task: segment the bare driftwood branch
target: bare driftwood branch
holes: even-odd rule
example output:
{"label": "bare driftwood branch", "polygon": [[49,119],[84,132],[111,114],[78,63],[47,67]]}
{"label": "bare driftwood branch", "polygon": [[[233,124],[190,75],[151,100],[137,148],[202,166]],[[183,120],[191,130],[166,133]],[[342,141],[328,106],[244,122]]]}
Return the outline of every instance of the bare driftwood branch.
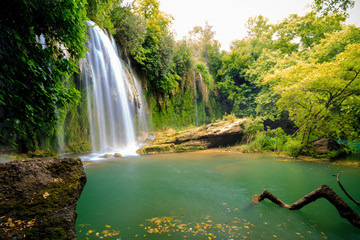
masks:
{"label": "bare driftwood branch", "polygon": [[321,185],[319,188],[306,195],[294,203],[290,205],[283,202],[267,190],[264,190],[258,197],[259,202],[267,198],[268,199],[281,207],[290,209],[291,210],[299,210],[303,207],[310,203],[315,201],[320,198],[324,198],[328,200],[337,210],[339,212],[340,216],[348,220],[354,227],[360,228],[360,217],[344,200],[327,185]]}
{"label": "bare driftwood branch", "polygon": [[340,173],[336,173],[338,174],[333,176],[337,176],[337,181],[340,187],[349,199],[353,201],[356,205],[360,207],[360,202],[357,201],[352,198],[347,192],[342,185],[340,181],[339,174]]}

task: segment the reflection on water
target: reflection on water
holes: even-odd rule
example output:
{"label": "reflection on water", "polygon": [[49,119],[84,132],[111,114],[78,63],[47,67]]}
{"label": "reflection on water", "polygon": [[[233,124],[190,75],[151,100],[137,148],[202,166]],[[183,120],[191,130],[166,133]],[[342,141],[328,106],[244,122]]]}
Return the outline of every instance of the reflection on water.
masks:
{"label": "reflection on water", "polygon": [[102,237],[109,239],[233,239],[294,239],[298,238],[309,239],[360,239],[360,231],[339,216],[335,208],[325,200],[319,200],[297,212],[283,209],[266,200],[257,205],[251,205],[252,195],[260,193],[266,188],[285,202],[290,204],[317,188],[322,184],[327,184],[346,200],[353,209],[358,208],[344,196],[332,175],[340,171],[342,182],[355,199],[360,199],[360,169],[307,162],[287,161],[274,155],[256,154],[214,153],[189,153],[152,155],[114,159],[87,166],[86,169],[88,180],[83,193],[78,203],[78,211],[77,230],[79,239],[98,239]]}

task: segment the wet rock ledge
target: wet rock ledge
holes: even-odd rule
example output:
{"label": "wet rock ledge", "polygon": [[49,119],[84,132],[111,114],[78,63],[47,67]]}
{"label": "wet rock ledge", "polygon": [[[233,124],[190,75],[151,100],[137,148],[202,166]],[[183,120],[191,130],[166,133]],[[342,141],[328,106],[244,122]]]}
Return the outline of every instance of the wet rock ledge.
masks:
{"label": "wet rock ledge", "polygon": [[250,119],[244,118],[243,119],[225,120],[213,123],[207,125],[178,132],[172,129],[170,129],[156,133],[156,137],[152,140],[149,140],[144,147],[138,150],[138,154],[144,154],[166,152],[180,152],[202,150],[210,148],[214,148],[232,146],[242,141],[244,136],[244,124]]}
{"label": "wet rock ledge", "polygon": [[86,177],[81,160],[69,158],[64,159],[50,158],[43,158],[41,159],[27,159],[4,163],[0,163],[0,239],[61,239],[76,239],[75,224],[77,216],[76,209],[77,202],[86,183]]}

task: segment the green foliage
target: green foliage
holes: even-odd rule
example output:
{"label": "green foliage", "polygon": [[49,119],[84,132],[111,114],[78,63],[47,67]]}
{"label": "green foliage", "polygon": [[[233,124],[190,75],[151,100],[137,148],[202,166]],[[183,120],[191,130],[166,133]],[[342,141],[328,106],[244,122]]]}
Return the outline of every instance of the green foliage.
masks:
{"label": "green foliage", "polygon": [[213,77],[210,73],[208,69],[205,64],[201,63],[198,63],[196,66],[196,70],[200,73],[209,90],[212,91],[214,89],[215,85]]}
{"label": "green foliage", "polygon": [[226,121],[234,122],[236,118],[235,114],[233,112],[232,114],[224,115],[222,119]]}
{"label": "green foliage", "polygon": [[[274,27],[274,33],[279,38],[273,42],[273,49],[280,49],[284,53],[290,54],[297,51],[299,46],[304,49],[312,48],[314,45],[319,44],[321,39],[325,38],[325,35],[341,29],[341,22],[345,21],[345,17],[339,14],[335,15],[318,16],[313,11],[302,16],[299,16],[295,14],[291,15],[280,23]],[[294,42],[295,38],[299,38],[300,44]]]}
{"label": "green foliage", "polygon": [[[281,97],[277,103],[280,108],[289,111],[290,117],[299,128],[302,135],[302,139],[306,144],[312,135],[320,137],[339,137],[344,136],[351,137],[355,137],[359,136],[359,131],[353,125],[352,119],[353,115],[348,111],[349,109],[358,108],[358,102],[360,89],[359,88],[360,59],[359,44],[351,44],[346,47],[344,52],[338,54],[335,60],[331,62],[318,63],[313,59],[300,61],[293,66],[280,70],[269,76],[268,81],[277,81],[274,89]],[[332,79],[331,83],[327,79]]]}
{"label": "green foliage", "polygon": [[177,80],[180,79],[175,70],[172,60],[174,53],[173,45],[174,41],[169,29],[171,23],[172,17],[163,12],[159,8],[159,0],[136,0],[133,6],[134,12],[143,18],[146,23],[146,34],[141,47],[139,47],[134,55],[139,57],[135,58],[142,66],[142,70],[144,71],[148,81],[148,88],[153,92],[160,94],[167,94],[176,88],[178,84]]}
{"label": "green foliage", "polygon": [[291,138],[284,144],[283,149],[283,151],[288,155],[294,157],[298,157],[300,154],[301,150],[303,147],[301,140],[297,139],[293,139]]}
{"label": "green foliage", "polygon": [[[191,71],[183,77],[181,81],[182,85],[178,87],[171,96],[160,99],[161,104],[160,106],[154,97],[150,98],[149,104],[151,111],[151,129],[159,129],[163,127],[171,127],[177,129],[181,129],[188,126],[195,125],[196,123],[195,99],[193,85],[193,75]],[[205,99],[199,98],[197,103],[198,109],[198,121],[200,125],[203,124],[210,123],[213,119],[221,117],[220,107],[216,101],[213,93],[210,92],[206,102]]]}
{"label": "green foliage", "polygon": [[111,13],[111,20],[114,26],[115,34],[115,38],[117,42],[122,48],[127,50],[131,55],[138,63],[143,64],[145,50],[142,45],[144,43],[146,34],[146,24],[145,20],[131,11],[131,7],[128,5],[122,7],[118,6]]}
{"label": "green foliage", "polygon": [[321,13],[322,15],[326,15],[330,13],[346,12],[346,11],[354,6],[355,2],[354,0],[314,0],[313,6],[314,11]]}
{"label": "green foliage", "polygon": [[220,100],[224,106],[228,108],[223,107],[225,112],[233,112],[239,117],[255,115],[255,98],[259,90],[257,88],[253,83],[247,80],[245,74],[252,60],[252,56],[250,52],[249,52],[241,46],[234,46],[229,54],[223,56],[222,61],[222,65],[218,72],[217,87],[219,94]]}
{"label": "green foliage", "polygon": [[88,18],[95,22],[97,25],[108,30],[110,33],[115,34],[114,25],[114,24],[111,17],[113,9],[115,8],[119,8],[121,3],[122,3],[122,0],[87,0],[87,4],[86,9]]}
{"label": "green foliage", "polygon": [[71,143],[67,144],[65,151],[68,153],[80,153],[89,152],[91,149],[91,145],[90,147],[89,143],[81,142],[69,142]]}
{"label": "green foliage", "polygon": [[25,148],[37,149],[36,133],[41,132],[50,136],[54,134],[58,120],[56,111],[61,109],[75,98],[78,93],[75,89],[67,89],[63,84],[62,79],[77,70],[77,59],[84,57],[85,47],[84,42],[86,41],[84,20],[86,20],[86,12],[83,0],[45,1],[37,1],[19,0],[17,1],[9,1],[1,7],[0,14],[0,84],[1,88],[0,95],[0,138],[3,143],[22,141]]}
{"label": "green foliage", "polygon": [[259,133],[263,131],[264,131],[264,127],[262,119],[258,118],[254,119],[251,119],[245,122],[244,127],[245,125],[244,132],[244,138],[243,138],[246,142],[246,144],[248,144],[253,141],[254,137]]}
{"label": "green foliage", "polygon": [[277,128],[275,129],[267,129],[266,133],[268,146],[267,147],[269,150],[278,152],[283,150],[286,142],[289,141],[289,137],[287,136],[282,128]]}
{"label": "green foliage", "polygon": [[188,44],[184,41],[179,41],[181,42],[176,42],[174,47],[175,51],[173,58],[174,67],[175,71],[178,76],[183,76],[188,72],[189,72],[193,65],[193,62],[191,50],[187,45]]}

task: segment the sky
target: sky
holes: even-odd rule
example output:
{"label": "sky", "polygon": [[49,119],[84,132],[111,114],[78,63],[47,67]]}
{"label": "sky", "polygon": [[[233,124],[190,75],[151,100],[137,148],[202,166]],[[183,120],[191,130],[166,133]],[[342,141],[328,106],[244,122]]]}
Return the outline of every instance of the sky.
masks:
{"label": "sky", "polygon": [[[176,33],[176,39],[181,40],[195,26],[204,26],[206,21],[211,25],[216,33],[215,39],[220,42],[222,50],[229,50],[230,43],[234,40],[243,38],[248,34],[245,25],[248,19],[255,16],[262,15],[269,18],[270,23],[276,24],[291,14],[295,14],[303,15],[311,10],[306,6],[314,2],[311,0],[160,0],[160,9],[165,12],[172,15],[174,19],[172,26],[172,30]],[[355,7],[349,11],[350,17],[347,23],[355,24],[360,28],[360,0],[355,0]],[[130,0],[126,2],[132,2]]]}

